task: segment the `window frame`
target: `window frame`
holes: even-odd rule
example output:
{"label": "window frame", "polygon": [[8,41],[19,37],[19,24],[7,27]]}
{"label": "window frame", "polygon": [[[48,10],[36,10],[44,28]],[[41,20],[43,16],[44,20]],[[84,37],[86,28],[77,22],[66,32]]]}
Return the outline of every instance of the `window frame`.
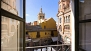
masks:
{"label": "window frame", "polygon": [[64,29],[66,30],[70,30],[70,25],[64,25]]}
{"label": "window frame", "polygon": [[[25,27],[26,15],[25,17],[26,11],[26,7],[25,9],[26,5],[26,0],[23,0],[23,18],[12,13],[1,8],[0,12],[1,10],[1,16],[4,16],[8,18],[9,18],[17,20],[21,22],[23,22],[23,46],[22,50],[25,51]],[[1,1],[0,4],[1,5],[2,0],[0,0]],[[2,17],[1,18],[2,21]],[[1,25],[1,21],[0,24]],[[1,26],[1,27],[2,27],[3,26]],[[21,28],[20,27],[20,29],[21,29]],[[0,30],[0,32],[1,32],[1,31]]]}
{"label": "window frame", "polygon": [[74,2],[74,17],[75,23],[74,21],[75,26],[74,24],[75,28],[74,26],[75,34],[74,32],[75,36],[75,42],[74,46],[75,44],[74,48],[75,46],[75,51],[79,51],[79,0],[73,0]]}
{"label": "window frame", "polygon": [[[74,9],[75,7],[74,12],[76,13],[74,13],[75,25],[75,51],[77,51],[81,50],[81,48],[79,48],[79,36],[80,38],[79,33],[79,24],[82,23],[86,23],[91,22],[91,19],[79,20],[79,9],[80,11],[79,6],[79,2],[81,1],[77,0],[74,0]],[[82,50],[83,50],[84,49],[82,49]]]}

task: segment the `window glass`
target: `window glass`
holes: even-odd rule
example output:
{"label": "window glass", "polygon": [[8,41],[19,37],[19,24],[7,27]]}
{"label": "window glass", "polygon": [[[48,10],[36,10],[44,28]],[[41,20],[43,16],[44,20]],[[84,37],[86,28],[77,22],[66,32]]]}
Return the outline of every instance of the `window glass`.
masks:
{"label": "window glass", "polygon": [[68,15],[66,20],[67,22],[68,24]]}
{"label": "window glass", "polygon": [[68,17],[68,22],[70,22],[70,14]]}
{"label": "window glass", "polygon": [[23,18],[23,0],[2,0],[1,3],[1,8],[10,12],[16,15],[18,15],[18,16]]}
{"label": "window glass", "polygon": [[[23,35],[24,33],[23,32],[25,31],[23,30],[23,22],[17,20],[15,20],[16,18],[15,19],[12,19],[15,14],[16,16],[23,18],[23,0],[3,0],[1,1],[1,7],[3,9],[2,11],[4,11],[5,10],[6,11],[5,14],[2,14],[5,15],[5,16],[1,16],[1,51],[23,51]],[[8,16],[11,16],[12,15],[12,17],[10,18],[9,17],[6,17],[6,15],[8,14],[7,12],[10,12],[10,14]],[[12,14],[14,14],[13,16]],[[24,19],[21,19],[24,20]],[[11,13],[13,13],[11,14]],[[7,14],[5,15],[5,14]],[[17,18],[18,19],[18,18]]]}
{"label": "window glass", "polygon": [[85,0],[80,0],[78,1],[83,2]]}
{"label": "window glass", "polygon": [[64,16],[64,21],[65,23],[69,23],[70,21],[70,15],[65,17]]}
{"label": "window glass", "polygon": [[80,23],[79,28],[79,37],[80,35],[79,40],[79,44],[80,48],[81,48],[87,51],[90,51],[91,50],[90,46],[91,48],[91,22],[87,23]]}
{"label": "window glass", "polygon": [[[91,39],[91,21],[90,22],[88,22],[89,19],[91,19],[91,0],[79,0],[79,20],[82,21],[83,23],[79,23],[79,47],[85,51],[91,51],[91,48],[90,48],[91,47],[91,40],[90,40]],[[83,21],[82,21],[83,20]]]}
{"label": "window glass", "polygon": [[[2,28],[1,29],[1,51],[19,51],[20,49],[20,45],[21,43],[20,40],[21,42],[20,37],[20,33],[22,33],[23,31],[20,32],[20,21],[13,19],[14,20],[14,24],[9,23],[11,22],[11,18],[7,18],[9,20],[5,22],[2,21],[1,24]],[[6,17],[4,16],[1,18],[5,19]],[[21,34],[21,36],[22,36],[22,35]],[[22,41],[22,43],[23,43],[23,42]]]}
{"label": "window glass", "polygon": [[82,2],[79,2],[79,20],[82,20],[91,19],[91,7],[90,3],[91,3],[89,0],[84,0],[86,2],[83,2],[83,0],[80,0]]}
{"label": "window glass", "polygon": [[59,29],[61,32],[62,30],[62,28],[60,24]]}
{"label": "window glass", "polygon": [[66,15],[65,22],[66,24],[67,22],[67,17]]}

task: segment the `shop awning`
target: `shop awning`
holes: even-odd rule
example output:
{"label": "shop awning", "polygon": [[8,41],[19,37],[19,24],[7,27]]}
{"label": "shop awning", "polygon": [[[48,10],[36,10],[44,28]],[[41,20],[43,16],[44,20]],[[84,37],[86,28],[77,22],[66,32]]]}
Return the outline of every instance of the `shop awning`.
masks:
{"label": "shop awning", "polygon": [[54,42],[58,40],[58,37],[52,37],[52,41]]}

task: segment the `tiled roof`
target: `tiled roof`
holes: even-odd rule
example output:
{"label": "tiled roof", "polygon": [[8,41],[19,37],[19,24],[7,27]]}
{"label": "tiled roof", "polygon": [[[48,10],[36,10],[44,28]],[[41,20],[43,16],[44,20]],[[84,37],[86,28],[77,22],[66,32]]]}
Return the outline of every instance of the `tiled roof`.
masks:
{"label": "tiled roof", "polygon": [[32,26],[30,26],[26,25],[26,30],[28,30],[32,31],[30,30],[35,31],[41,29],[42,29],[40,25]]}

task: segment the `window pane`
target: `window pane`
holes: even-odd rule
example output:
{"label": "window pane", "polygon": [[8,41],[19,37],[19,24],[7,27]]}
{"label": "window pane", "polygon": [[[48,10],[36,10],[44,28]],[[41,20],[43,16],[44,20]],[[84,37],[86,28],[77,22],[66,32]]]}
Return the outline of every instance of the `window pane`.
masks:
{"label": "window pane", "polygon": [[23,0],[2,0],[1,3],[1,8],[3,8],[3,9],[8,11],[16,15],[18,15],[18,16],[23,18]]}
{"label": "window pane", "polygon": [[79,20],[82,20],[91,19],[91,1],[89,0],[80,0],[79,5]]}
{"label": "window pane", "polygon": [[[85,50],[86,51],[91,51],[91,47],[90,49],[91,45],[91,22],[89,22],[83,23],[85,22],[79,24],[79,44],[80,48]],[[91,19],[91,0],[79,0],[79,20],[86,20]]]}
{"label": "window pane", "polygon": [[81,48],[87,51],[91,51],[91,22],[87,23],[80,23],[79,28],[79,37],[80,35],[79,40],[79,44],[80,48]]}
{"label": "window pane", "polygon": [[[21,42],[19,42],[23,39],[20,40],[20,38],[22,35],[20,37],[20,35],[23,31],[20,32],[20,21],[12,19],[15,21],[13,23],[11,18],[4,17],[6,16],[2,16],[3,19],[2,20],[6,19],[7,18],[7,21],[2,21],[1,24],[2,27],[1,32],[1,51],[20,51],[21,46],[20,48],[20,46]],[[11,22],[12,22],[12,23],[11,24]],[[22,41],[22,43],[23,43],[23,42]]]}
{"label": "window pane", "polygon": [[68,17],[68,24],[70,21],[70,14]]}

